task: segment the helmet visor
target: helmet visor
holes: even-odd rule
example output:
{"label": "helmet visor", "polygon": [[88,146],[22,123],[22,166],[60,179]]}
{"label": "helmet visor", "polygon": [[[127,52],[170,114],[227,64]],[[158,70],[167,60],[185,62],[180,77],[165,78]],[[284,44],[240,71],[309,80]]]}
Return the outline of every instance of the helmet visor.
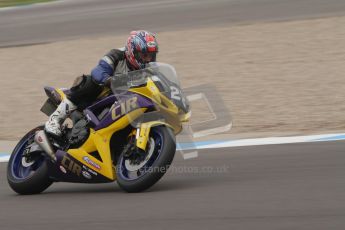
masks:
{"label": "helmet visor", "polygon": [[156,60],[156,52],[148,52],[144,53],[138,52],[137,57],[136,57],[140,62],[145,64],[151,62],[155,62]]}

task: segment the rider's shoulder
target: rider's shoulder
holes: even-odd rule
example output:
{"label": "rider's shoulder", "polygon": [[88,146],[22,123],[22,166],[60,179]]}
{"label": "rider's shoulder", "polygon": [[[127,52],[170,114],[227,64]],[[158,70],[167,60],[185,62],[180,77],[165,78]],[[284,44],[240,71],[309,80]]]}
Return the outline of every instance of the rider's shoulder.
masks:
{"label": "rider's shoulder", "polygon": [[109,57],[115,61],[119,61],[125,59],[125,52],[124,48],[119,48],[115,49],[112,49],[105,55]]}

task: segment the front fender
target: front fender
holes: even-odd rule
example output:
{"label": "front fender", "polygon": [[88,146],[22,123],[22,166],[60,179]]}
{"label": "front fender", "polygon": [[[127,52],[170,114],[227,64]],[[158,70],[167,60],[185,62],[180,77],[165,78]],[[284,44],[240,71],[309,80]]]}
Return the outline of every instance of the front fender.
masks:
{"label": "front fender", "polygon": [[136,135],[136,146],[141,149],[145,151],[149,137],[151,128],[157,126],[165,126],[169,127],[173,129],[173,127],[167,123],[162,121],[153,121],[149,122],[141,123],[139,128],[137,128]]}

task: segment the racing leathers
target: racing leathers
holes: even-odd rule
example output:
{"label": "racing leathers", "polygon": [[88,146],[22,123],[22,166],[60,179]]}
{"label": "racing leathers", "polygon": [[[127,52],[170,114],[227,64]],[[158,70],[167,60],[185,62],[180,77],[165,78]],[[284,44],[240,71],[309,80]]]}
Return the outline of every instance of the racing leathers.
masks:
{"label": "racing leathers", "polygon": [[124,48],[119,49],[113,49],[108,52],[99,62],[97,66],[91,71],[91,75],[84,75],[77,78],[76,79],[67,96],[60,104],[53,114],[49,118],[45,125],[45,131],[56,136],[61,136],[61,123],[67,116],[71,112],[78,108],[84,108],[95,100],[102,91],[105,84],[110,77],[117,74],[124,74],[131,71],[125,56]]}

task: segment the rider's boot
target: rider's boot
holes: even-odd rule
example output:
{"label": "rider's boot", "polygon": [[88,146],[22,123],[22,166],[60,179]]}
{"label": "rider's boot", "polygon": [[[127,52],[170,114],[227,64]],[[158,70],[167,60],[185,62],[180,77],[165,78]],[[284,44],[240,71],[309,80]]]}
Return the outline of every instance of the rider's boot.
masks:
{"label": "rider's boot", "polygon": [[72,103],[69,99],[66,98],[62,100],[62,101],[57,108],[54,113],[50,115],[49,119],[45,124],[45,131],[50,134],[52,134],[56,136],[60,136],[62,135],[61,128],[61,122],[66,119],[67,115],[76,109],[77,109],[77,106]]}

